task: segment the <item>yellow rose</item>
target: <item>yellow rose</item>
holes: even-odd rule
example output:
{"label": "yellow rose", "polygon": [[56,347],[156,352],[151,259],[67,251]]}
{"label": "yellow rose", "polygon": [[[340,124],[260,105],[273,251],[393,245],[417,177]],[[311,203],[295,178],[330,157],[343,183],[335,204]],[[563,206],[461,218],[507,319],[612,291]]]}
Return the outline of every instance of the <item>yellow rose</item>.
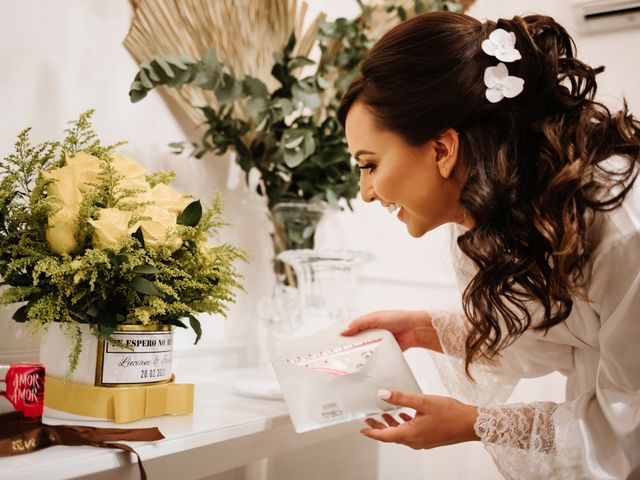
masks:
{"label": "yellow rose", "polygon": [[49,197],[57,199],[61,202],[63,206],[74,210],[78,209],[82,198],[82,194],[77,184],[73,169],[69,166],[65,166],[48,172],[43,172],[44,179],[51,180],[47,188]]}
{"label": "yellow rose", "polygon": [[101,248],[115,248],[121,246],[124,239],[134,231],[128,225],[132,216],[132,212],[127,212],[112,208],[106,208],[100,210],[99,216],[97,220],[88,220],[94,228],[93,243],[94,247]]}
{"label": "yellow rose", "polygon": [[168,231],[174,229],[177,225],[177,216],[173,213],[157,206],[145,206],[136,210],[136,214],[146,217],[150,217],[150,220],[141,220],[134,228],[134,232],[138,227],[141,227],[145,243],[151,246],[155,246],[161,243],[168,243],[169,247],[174,251],[182,245],[182,241],[179,237],[168,238]]}
{"label": "yellow rose", "polygon": [[116,171],[125,178],[123,178],[120,183],[121,189],[142,188],[148,187],[146,180],[146,175],[147,171],[140,163],[128,156],[123,154],[117,154],[113,156],[113,166]]}
{"label": "yellow rose", "polygon": [[182,212],[191,201],[189,197],[181,194],[171,187],[165,184],[156,184],[150,191],[151,195],[151,199],[154,205],[160,207],[178,215]]}
{"label": "yellow rose", "polygon": [[89,188],[88,183],[96,183],[102,161],[97,157],[88,154],[84,152],[80,152],[73,157],[67,160],[67,167],[73,172],[77,186],[81,191],[85,191]]}
{"label": "yellow rose", "polygon": [[47,229],[46,236],[48,242],[52,250],[59,254],[64,254],[72,252],[77,247],[75,238],[76,230],[76,220],[78,211],[64,206],[49,219],[49,225]]}

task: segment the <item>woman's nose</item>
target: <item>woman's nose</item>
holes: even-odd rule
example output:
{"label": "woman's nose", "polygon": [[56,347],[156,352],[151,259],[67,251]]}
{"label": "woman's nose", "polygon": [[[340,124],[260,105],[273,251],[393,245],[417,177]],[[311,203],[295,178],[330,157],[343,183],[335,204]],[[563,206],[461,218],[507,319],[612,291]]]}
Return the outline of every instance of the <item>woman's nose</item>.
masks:
{"label": "woman's nose", "polygon": [[369,203],[374,201],[376,197],[375,198],[375,193],[373,189],[373,186],[370,180],[366,179],[364,173],[366,173],[361,171],[359,184],[361,197],[364,201]]}

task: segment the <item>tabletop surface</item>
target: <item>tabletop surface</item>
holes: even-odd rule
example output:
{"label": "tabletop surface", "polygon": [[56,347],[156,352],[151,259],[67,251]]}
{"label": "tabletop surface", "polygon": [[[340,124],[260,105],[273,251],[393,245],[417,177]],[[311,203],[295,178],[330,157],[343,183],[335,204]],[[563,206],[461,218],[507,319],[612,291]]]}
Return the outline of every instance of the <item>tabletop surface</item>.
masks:
{"label": "tabletop surface", "polygon": [[[79,424],[100,427],[141,428],[157,426],[166,439],[153,442],[125,442],[134,447],[144,461],[208,445],[223,443],[237,438],[265,432],[278,426],[291,425],[284,401],[252,398],[241,396],[235,393],[233,384],[239,380],[259,378],[264,372],[254,369],[239,369],[219,372],[209,377],[178,378],[177,383],[195,383],[194,414],[188,415],[155,417],[124,424],[117,424],[109,422],[94,422],[61,420],[44,416],[43,422],[49,424]],[[55,446],[27,454],[0,458],[0,479],[55,478],[64,478],[69,475],[69,465],[74,465],[74,475],[85,475],[119,467],[123,464],[122,454],[117,450],[88,447]]]}

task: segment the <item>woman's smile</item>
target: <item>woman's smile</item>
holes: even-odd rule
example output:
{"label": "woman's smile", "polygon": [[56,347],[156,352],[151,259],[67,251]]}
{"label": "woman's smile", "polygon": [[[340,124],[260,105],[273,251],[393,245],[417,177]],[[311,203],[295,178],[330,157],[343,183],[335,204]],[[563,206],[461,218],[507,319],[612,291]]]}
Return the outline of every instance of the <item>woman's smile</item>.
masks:
{"label": "woman's smile", "polygon": [[464,181],[453,181],[453,168],[457,159],[458,136],[456,130],[448,129],[436,138],[417,145],[408,144],[399,134],[379,128],[369,107],[359,102],[355,102],[349,112],[346,120],[345,131],[348,143],[360,170],[360,188],[362,199],[366,202],[378,201],[391,213],[395,213],[398,220],[404,223],[410,235],[417,238],[438,226],[456,219],[460,208],[457,200]]}

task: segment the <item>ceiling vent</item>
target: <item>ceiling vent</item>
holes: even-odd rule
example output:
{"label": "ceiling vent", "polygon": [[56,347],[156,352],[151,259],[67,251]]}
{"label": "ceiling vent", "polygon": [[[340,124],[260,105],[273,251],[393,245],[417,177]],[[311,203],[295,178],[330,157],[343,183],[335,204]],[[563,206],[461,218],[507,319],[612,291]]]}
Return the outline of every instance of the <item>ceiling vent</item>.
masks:
{"label": "ceiling vent", "polygon": [[573,5],[576,16],[579,33],[585,34],[626,29],[640,29],[640,1],[624,0],[574,0]]}

